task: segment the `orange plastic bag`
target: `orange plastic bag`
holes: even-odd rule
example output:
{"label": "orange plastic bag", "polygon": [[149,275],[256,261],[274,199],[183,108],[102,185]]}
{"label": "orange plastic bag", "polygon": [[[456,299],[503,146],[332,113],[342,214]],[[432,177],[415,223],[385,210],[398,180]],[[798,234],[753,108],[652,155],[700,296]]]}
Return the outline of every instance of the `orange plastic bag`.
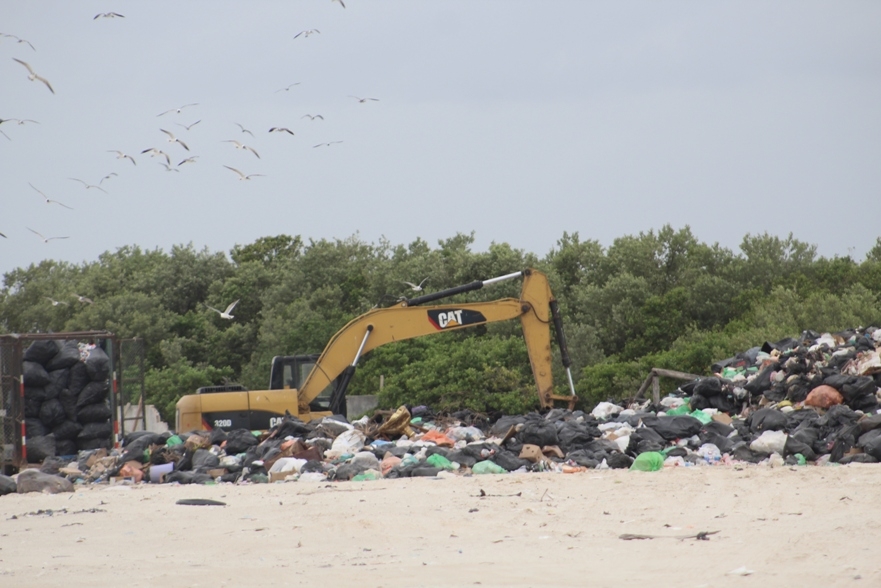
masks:
{"label": "orange plastic bag", "polygon": [[834,405],[843,404],[843,397],[836,389],[828,385],[820,385],[812,390],[808,395],[805,401],[805,405],[821,408],[828,408]]}
{"label": "orange plastic bag", "polygon": [[437,445],[443,447],[448,447],[452,448],[455,444],[453,440],[444,434],[434,430],[430,430],[422,436],[421,440],[433,442]]}

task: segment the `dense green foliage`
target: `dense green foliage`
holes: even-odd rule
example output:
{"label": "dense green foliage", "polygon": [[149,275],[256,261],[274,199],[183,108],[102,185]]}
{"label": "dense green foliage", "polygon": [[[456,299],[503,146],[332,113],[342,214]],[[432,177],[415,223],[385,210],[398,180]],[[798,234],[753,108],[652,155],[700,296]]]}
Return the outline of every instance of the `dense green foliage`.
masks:
{"label": "dense green foliage", "polygon": [[[664,228],[620,238],[607,247],[566,233],[543,258],[499,243],[482,252],[472,252],[473,236],[458,234],[433,246],[421,240],[405,245],[365,243],[358,238],[312,241],[281,235],[234,247],[229,255],[180,245],[166,251],[125,247],[80,265],[49,261],[5,273],[0,298],[0,331],[18,333],[107,329],[122,337],[141,337],[146,343],[146,398],[171,419],[176,400],[199,386],[233,380],[253,389],[266,388],[272,356],[320,352],[330,337],[349,320],[377,305],[384,306],[409,293],[402,281],[418,282],[427,277],[427,292],[534,267],[547,273],[562,310],[573,359],[573,376],[583,405],[633,394],[650,368],[660,367],[701,374],[715,361],[762,342],[795,335],[806,329],[835,330],[881,323],[881,239],[864,261],[818,257],[815,247],[790,237],[746,235],[738,252],[699,242],[688,229]],[[428,404],[436,408],[520,412],[538,406],[525,348],[517,321],[392,344],[370,353],[360,364],[349,393],[377,393],[383,378],[382,405]],[[460,296],[460,300],[488,300],[519,295],[519,283],[514,281]],[[221,308],[239,298],[234,320],[226,321],[205,305]],[[566,391],[566,378],[561,368],[554,376],[561,393]],[[95,304],[79,303],[73,293],[90,297]],[[68,302],[53,306],[47,298]]]}

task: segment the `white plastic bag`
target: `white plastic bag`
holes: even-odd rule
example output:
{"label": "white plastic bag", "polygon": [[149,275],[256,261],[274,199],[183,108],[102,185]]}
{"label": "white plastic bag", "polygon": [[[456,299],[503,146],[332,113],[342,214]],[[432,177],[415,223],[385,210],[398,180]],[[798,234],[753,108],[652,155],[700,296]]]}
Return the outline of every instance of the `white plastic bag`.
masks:
{"label": "white plastic bag", "polygon": [[331,447],[331,451],[338,452],[341,454],[353,454],[360,450],[364,445],[366,440],[364,433],[356,429],[351,429],[341,433],[335,438]]}
{"label": "white plastic bag", "polygon": [[621,407],[609,402],[599,402],[590,414],[598,419],[605,419],[615,414],[619,413],[622,409]]}
{"label": "white plastic bag", "polygon": [[783,431],[764,431],[763,434],[750,444],[750,449],[756,452],[768,455],[774,453],[783,454],[785,445],[787,438],[787,434]]}

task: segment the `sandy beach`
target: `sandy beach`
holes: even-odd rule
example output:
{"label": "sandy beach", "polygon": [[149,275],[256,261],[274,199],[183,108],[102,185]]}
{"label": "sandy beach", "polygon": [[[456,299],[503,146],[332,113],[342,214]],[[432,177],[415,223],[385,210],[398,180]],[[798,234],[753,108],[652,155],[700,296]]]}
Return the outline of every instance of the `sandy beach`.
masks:
{"label": "sandy beach", "polygon": [[[4,586],[54,587],[61,586],[290,586],[323,585],[379,587],[428,586],[776,586],[881,586],[881,565],[874,550],[881,533],[881,512],[877,507],[881,467],[853,463],[847,466],[766,468],[757,466],[674,468],[652,473],[599,469],[575,474],[512,474],[434,479],[424,478],[334,483],[291,482],[257,485],[99,485],[78,488],[75,493],[0,496],[0,580]],[[227,506],[184,506],[175,502],[189,497],[223,501]],[[655,538],[625,540],[622,535],[649,535]],[[688,537],[703,532],[715,532],[703,540]]]}

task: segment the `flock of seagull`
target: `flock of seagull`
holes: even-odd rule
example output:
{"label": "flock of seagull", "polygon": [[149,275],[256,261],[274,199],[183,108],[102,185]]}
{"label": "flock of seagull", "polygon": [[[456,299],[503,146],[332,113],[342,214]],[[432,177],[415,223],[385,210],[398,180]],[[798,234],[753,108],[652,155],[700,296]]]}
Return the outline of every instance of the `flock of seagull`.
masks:
{"label": "flock of seagull", "polygon": [[[135,155],[116,149],[107,149],[106,153],[114,153],[117,159],[130,162],[134,166],[138,166],[137,155],[160,159],[157,163],[169,172],[179,172],[182,166],[196,163],[199,156],[191,154],[190,140],[185,141],[168,128],[159,127],[159,131],[164,134],[169,145],[182,150],[186,155],[174,159],[167,151],[155,146],[147,147]],[[53,85],[47,78],[39,74],[31,63],[17,57],[11,58],[27,70],[27,79],[32,82],[40,82],[51,94],[57,95]],[[95,190],[107,193],[101,184],[119,174],[111,172],[94,184],[79,178],[67,178],[81,184],[85,190]],[[73,210],[71,206],[49,196],[32,183],[28,182],[33,191],[48,205]],[[259,160],[261,156],[255,148],[236,139],[228,139],[220,142],[231,144],[236,150],[249,153]],[[176,116],[199,106],[198,102],[193,102],[162,111],[156,117]],[[29,47],[35,53],[37,48],[29,41],[12,34],[0,33],[0,46],[4,40],[12,40],[18,45]],[[209,309],[218,313],[220,318],[230,320],[234,318],[231,313],[240,300],[236,300],[223,310],[205,304]],[[0,118],[0,126],[7,124],[23,125],[40,124],[37,120],[26,118]],[[258,173],[246,173],[230,165],[222,165],[236,175],[238,180],[245,181],[265,175]],[[31,227],[25,227],[45,244],[58,240],[70,239],[70,236],[46,236]],[[115,12],[97,13],[91,20],[108,19],[124,19],[125,15]],[[199,119],[188,124],[172,120],[173,125],[182,128],[184,133],[188,133],[203,121]],[[295,132],[286,126],[272,126],[267,132],[293,136]],[[321,33],[316,29],[305,29],[294,35],[292,39],[307,38]],[[322,114],[306,113],[299,118],[313,122],[326,120]],[[376,97],[348,96],[361,104],[378,101]],[[255,137],[254,132],[236,121],[240,134]],[[314,144],[313,148],[328,147],[344,142],[337,140]],[[301,83],[295,82],[279,89],[275,93],[289,92]],[[45,297],[52,306],[68,306],[67,302]],[[72,295],[82,304],[92,304],[93,300],[77,294]],[[423,280],[419,285],[407,283],[414,291],[422,291]],[[344,0],[330,0],[339,4],[345,9]],[[8,140],[12,140],[0,127],[0,133]],[[0,237],[7,238],[6,234],[0,233]]]}
{"label": "flock of seagull", "polygon": [[[130,154],[118,149],[109,149],[105,151],[115,154],[117,159],[130,162],[135,167],[138,163],[136,157],[140,155],[159,159],[158,163],[168,172],[180,172],[180,168],[188,164],[196,164],[199,156],[191,153],[190,140],[185,141],[168,128],[159,127],[159,131],[165,135],[169,152],[173,146],[185,152],[179,157],[174,157],[167,151],[155,146],[147,147],[138,153]],[[27,70],[27,80],[42,83],[54,96],[56,92],[50,80],[39,74],[31,63],[17,57],[11,58]],[[116,171],[106,175],[96,183],[91,183],[79,178],[67,178],[81,184],[85,190],[108,191],[101,186],[105,181],[117,176]],[[235,149],[252,155],[260,161],[261,156],[254,147],[236,139],[227,139],[220,142],[231,144]],[[158,119],[169,115],[176,116],[199,106],[199,102],[191,102],[177,107],[165,110],[156,115]],[[48,196],[29,181],[30,186],[46,204],[73,210],[71,206]],[[12,34],[0,33],[0,46],[4,40],[12,40],[18,45],[29,47],[31,51],[37,52],[35,45],[27,40]],[[266,175],[261,173],[246,173],[235,167],[223,164],[222,167],[233,172],[239,181],[246,181]],[[37,120],[26,118],[0,118],[0,127],[7,124],[23,125],[40,124]],[[31,227],[25,227],[44,243],[70,238],[70,236],[45,236]],[[92,20],[107,19],[125,19],[124,15],[116,11],[95,14]],[[186,134],[203,121],[199,119],[188,124],[172,120],[173,125],[181,127]],[[295,132],[286,126],[272,126],[267,132],[295,136]],[[292,39],[305,38],[321,33],[318,29],[305,29],[294,35]],[[299,117],[313,122],[325,120],[322,114],[307,113]],[[378,101],[376,97],[348,96],[361,104]],[[315,144],[312,148],[328,147],[344,142],[339,139]],[[255,137],[254,132],[236,121],[240,134]],[[287,92],[301,84],[296,82],[279,89],[274,93]],[[235,302],[224,312],[218,311],[223,318],[233,318],[229,314]],[[344,0],[330,0],[339,4],[345,9]],[[0,128],[0,133],[8,140],[13,140]],[[8,238],[6,234],[0,232],[0,237]]]}

